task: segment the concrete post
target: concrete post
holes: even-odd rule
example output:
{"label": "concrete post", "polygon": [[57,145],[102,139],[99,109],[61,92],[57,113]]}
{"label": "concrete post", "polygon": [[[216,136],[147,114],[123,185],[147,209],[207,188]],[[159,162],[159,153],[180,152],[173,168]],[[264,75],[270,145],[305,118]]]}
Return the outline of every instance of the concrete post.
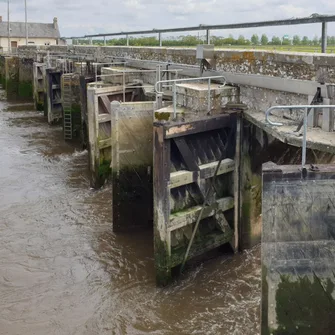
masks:
{"label": "concrete post", "polygon": [[321,36],[322,40],[321,43],[322,43],[321,47],[321,51],[322,53],[326,53],[327,47],[327,22],[323,22],[322,25],[322,38]]}
{"label": "concrete post", "polygon": [[[317,126],[317,119],[318,111],[313,108],[312,108],[309,113],[307,118],[307,122],[308,126],[309,127],[313,128]],[[310,95],[308,97],[308,104],[310,105],[312,102],[314,98],[314,96]]]}
{"label": "concrete post", "polygon": [[89,44],[92,45],[93,45],[92,36],[89,40]]}
{"label": "concrete post", "polygon": [[104,36],[104,46],[106,46],[106,36]]}
{"label": "concrete post", "polygon": [[129,35],[126,35],[127,45],[128,47],[129,45]]}
{"label": "concrete post", "polygon": [[159,46],[162,47],[162,37],[160,32],[158,35],[159,42]]}
{"label": "concrete post", "polygon": [[210,44],[210,30],[206,30],[206,43],[209,44]]}

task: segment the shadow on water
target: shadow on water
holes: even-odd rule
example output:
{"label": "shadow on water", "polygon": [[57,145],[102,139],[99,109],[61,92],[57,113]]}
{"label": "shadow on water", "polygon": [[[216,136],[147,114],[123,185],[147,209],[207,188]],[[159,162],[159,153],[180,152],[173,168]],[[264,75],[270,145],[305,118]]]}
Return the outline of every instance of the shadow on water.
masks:
{"label": "shadow on water", "polygon": [[109,186],[97,191],[90,190],[87,163],[87,153],[63,141],[61,127],[49,127],[43,116],[21,106],[19,111],[1,97],[4,93],[0,90],[0,183],[2,191],[0,197],[0,334],[54,334],[102,335],[113,334],[182,334],[259,334],[260,278],[260,247],[230,258],[217,257],[188,269],[182,277],[167,288],[155,288],[152,232],[146,232],[115,235],[111,228],[112,211],[110,202],[112,191]]}

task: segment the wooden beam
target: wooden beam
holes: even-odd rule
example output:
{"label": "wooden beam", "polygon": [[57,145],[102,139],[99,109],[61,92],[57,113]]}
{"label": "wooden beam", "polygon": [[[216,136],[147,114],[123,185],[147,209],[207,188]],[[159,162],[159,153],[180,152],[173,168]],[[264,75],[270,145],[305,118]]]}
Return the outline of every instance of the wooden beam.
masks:
{"label": "wooden beam", "polygon": [[171,123],[164,126],[164,138],[169,139],[197,133],[204,132],[208,131],[222,128],[230,125],[231,121],[230,114],[224,114],[219,116],[209,117],[208,118],[190,122],[178,123]]}
{"label": "wooden beam", "polygon": [[[212,234],[206,237],[206,240],[199,242],[195,241],[190,251],[188,259],[201,255],[208,251],[212,250],[224,244],[231,242],[232,238],[233,238],[234,234],[232,230],[227,229],[227,232],[223,234]],[[181,248],[177,252],[173,252],[171,256],[171,267],[174,267],[182,263],[185,254],[186,248]]]}
{"label": "wooden beam", "polygon": [[101,123],[107,122],[111,121],[111,114],[103,113],[104,114],[99,114],[98,117],[98,122]]}
{"label": "wooden beam", "polygon": [[185,139],[186,138],[175,138],[174,141],[177,147],[186,166],[188,170],[194,171],[198,171],[199,167],[196,161],[196,159],[190,149]]}
{"label": "wooden beam", "polygon": [[111,138],[106,138],[108,139],[100,140],[99,143],[99,149],[103,149],[106,148],[111,147],[112,143]]}
{"label": "wooden beam", "polygon": [[[198,216],[201,212],[202,206],[199,205],[174,214],[170,215],[170,221],[168,222],[168,226],[169,232],[186,226],[193,223],[197,220]],[[203,214],[201,218],[202,219],[215,215],[216,211],[218,210],[222,211],[226,211],[234,207],[234,197],[226,197],[224,198],[218,199],[215,203],[209,206],[205,207]]]}
{"label": "wooden beam", "polygon": [[[213,177],[217,166],[219,161],[209,163],[205,164],[199,166],[200,171],[189,171],[183,170],[175,172],[170,174],[170,183],[169,185],[170,189],[193,183],[193,182],[197,182],[199,178],[202,179],[207,179]],[[217,175],[220,175],[234,171],[235,165],[234,160],[230,159],[226,159],[222,161],[219,169]]]}
{"label": "wooden beam", "polygon": [[170,193],[168,187],[170,172],[170,140],[164,140],[164,128],[159,126],[154,128],[154,156],[153,179],[154,203],[154,251],[155,259],[156,279],[157,285],[166,285],[171,281],[172,277],[170,261],[171,249],[170,235],[167,230],[167,225],[169,221],[170,209]]}
{"label": "wooden beam", "polygon": [[101,109],[102,107],[104,113],[107,114],[111,114],[111,110],[110,101],[107,95],[103,95],[99,96],[99,102],[100,102],[99,106],[101,106]]}

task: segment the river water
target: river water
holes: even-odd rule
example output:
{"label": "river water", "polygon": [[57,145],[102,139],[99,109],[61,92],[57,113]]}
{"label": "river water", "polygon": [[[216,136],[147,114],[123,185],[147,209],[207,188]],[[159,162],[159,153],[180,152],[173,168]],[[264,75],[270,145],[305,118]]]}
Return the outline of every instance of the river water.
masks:
{"label": "river water", "polygon": [[112,232],[111,211],[111,189],[107,187],[98,191],[89,189],[87,154],[63,142],[61,128],[48,126],[43,116],[34,111],[32,105],[7,102],[3,91],[0,91],[0,335],[35,335],[156,334],[160,335],[219,334],[247,335],[259,334],[260,310],[260,247],[233,257],[217,257],[190,269],[178,280],[167,288],[155,288],[152,233],[143,233],[116,235]]}

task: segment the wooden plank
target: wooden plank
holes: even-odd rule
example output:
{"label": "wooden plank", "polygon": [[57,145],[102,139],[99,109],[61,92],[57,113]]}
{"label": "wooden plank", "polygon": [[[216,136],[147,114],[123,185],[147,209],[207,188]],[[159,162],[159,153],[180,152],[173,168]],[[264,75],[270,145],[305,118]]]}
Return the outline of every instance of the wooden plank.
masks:
{"label": "wooden plank", "polygon": [[[209,163],[205,164],[199,166],[200,171],[189,171],[183,170],[175,172],[170,174],[170,181],[169,188],[171,189],[196,182],[197,182],[199,178],[203,179],[207,179],[213,177],[218,163],[219,161]],[[222,161],[219,169],[217,175],[220,175],[234,171],[235,167],[235,162],[231,159],[226,159]]]}
{"label": "wooden plank", "polygon": [[99,143],[99,149],[103,149],[106,148],[111,147],[112,143],[111,138],[106,138],[108,139],[100,140]]}
{"label": "wooden plank", "polygon": [[154,249],[155,259],[156,279],[157,285],[166,285],[170,282],[172,278],[170,261],[171,249],[170,234],[167,230],[167,225],[169,221],[170,211],[170,192],[168,186],[170,174],[170,140],[164,140],[164,129],[161,125],[154,127],[154,156],[153,179],[154,201]]}
{"label": "wooden plank", "polygon": [[107,95],[103,95],[99,96],[99,103],[100,101],[99,107],[100,105],[102,109],[105,114],[111,114],[111,110],[110,101]]}
{"label": "wooden plank", "polygon": [[[203,207],[199,205],[174,214],[170,215],[170,219],[168,223],[168,227],[169,231],[172,231],[186,226],[193,223],[197,220],[199,214],[202,208]],[[224,198],[218,199],[215,203],[209,206],[205,207],[203,214],[201,218],[202,219],[215,215],[217,210],[226,211],[234,207],[234,197],[226,197]]]}
{"label": "wooden plank", "polygon": [[194,171],[198,171],[199,169],[196,159],[190,149],[187,143],[186,142],[185,138],[175,138],[174,141],[179,151],[186,166],[188,170]]}
{"label": "wooden plank", "polygon": [[[188,260],[194,257],[201,255],[222,245],[231,242],[234,235],[233,230],[228,231],[224,234],[213,234],[207,237],[206,240],[201,242],[195,241],[190,251],[189,255]],[[185,249],[182,249],[177,252],[173,252],[171,256],[171,266],[174,267],[182,263],[185,253]]]}
{"label": "wooden plank", "polygon": [[239,237],[241,210],[241,200],[240,179],[240,175],[241,153],[241,141],[242,121],[241,119],[242,117],[240,113],[237,117],[236,132],[236,139],[235,158],[235,162],[234,185],[234,230],[234,249],[236,253],[239,249],[239,245],[240,235]]}
{"label": "wooden plank", "polygon": [[165,129],[164,138],[169,139],[197,133],[202,132],[218,129],[225,127],[230,125],[231,120],[229,114],[223,114],[223,115],[211,117],[204,119],[199,120],[190,122],[178,123],[172,123],[164,125],[164,131]]}
{"label": "wooden plank", "polygon": [[103,113],[104,114],[99,114],[98,117],[98,122],[101,123],[107,122],[111,121],[111,114]]}

